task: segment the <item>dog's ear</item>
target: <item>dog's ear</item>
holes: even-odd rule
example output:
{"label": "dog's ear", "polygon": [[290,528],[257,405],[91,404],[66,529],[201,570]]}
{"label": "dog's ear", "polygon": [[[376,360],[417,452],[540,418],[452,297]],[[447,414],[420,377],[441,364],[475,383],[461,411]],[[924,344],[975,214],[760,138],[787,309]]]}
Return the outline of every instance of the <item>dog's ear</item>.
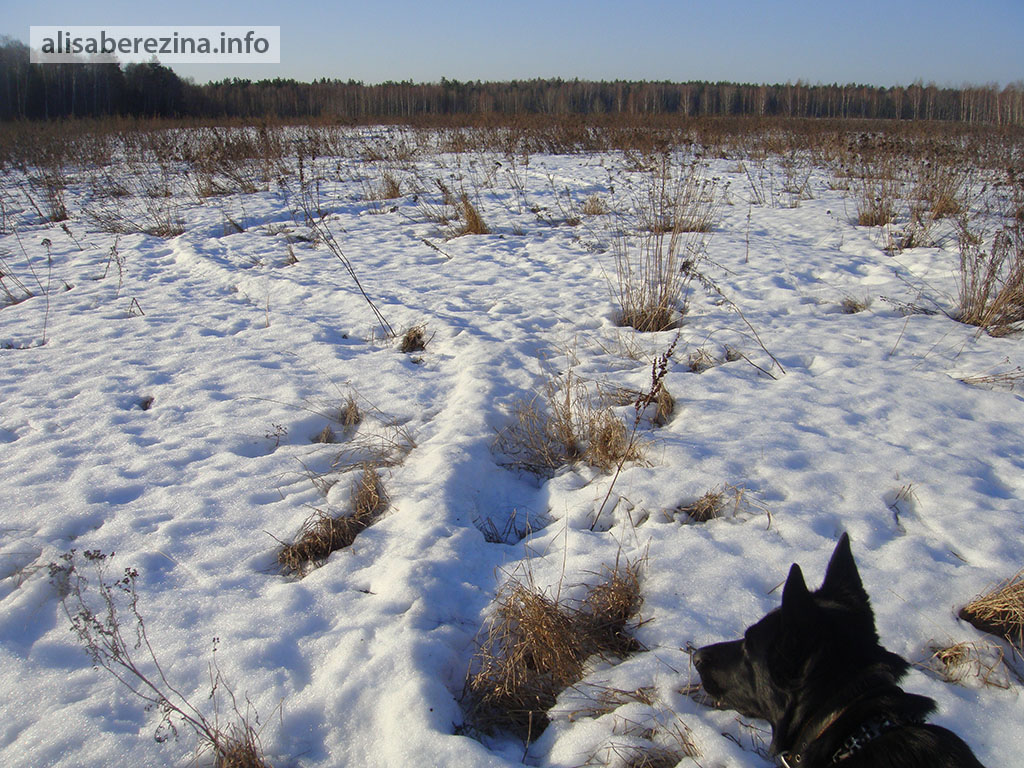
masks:
{"label": "dog's ear", "polygon": [[827,598],[849,604],[852,608],[861,605],[868,605],[868,597],[861,580],[851,549],[848,535],[844,532],[836,546],[829,562],[823,582],[818,594]]}
{"label": "dog's ear", "polygon": [[791,626],[800,623],[813,614],[814,610],[814,604],[799,566],[794,563],[791,568],[783,590],[781,610],[787,625]]}

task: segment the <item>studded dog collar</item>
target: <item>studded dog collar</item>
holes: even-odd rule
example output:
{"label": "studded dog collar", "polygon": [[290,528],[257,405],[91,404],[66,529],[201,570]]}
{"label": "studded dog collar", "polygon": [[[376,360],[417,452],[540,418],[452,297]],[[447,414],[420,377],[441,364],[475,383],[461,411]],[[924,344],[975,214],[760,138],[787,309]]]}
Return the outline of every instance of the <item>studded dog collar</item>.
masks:
{"label": "studded dog collar", "polygon": [[[922,719],[908,719],[894,718],[887,716],[878,716],[865,721],[852,733],[845,740],[829,761],[828,765],[836,765],[851,757],[873,741],[889,730],[906,725],[922,723]],[[802,753],[784,752],[777,756],[781,768],[796,768],[802,764],[803,757]]]}

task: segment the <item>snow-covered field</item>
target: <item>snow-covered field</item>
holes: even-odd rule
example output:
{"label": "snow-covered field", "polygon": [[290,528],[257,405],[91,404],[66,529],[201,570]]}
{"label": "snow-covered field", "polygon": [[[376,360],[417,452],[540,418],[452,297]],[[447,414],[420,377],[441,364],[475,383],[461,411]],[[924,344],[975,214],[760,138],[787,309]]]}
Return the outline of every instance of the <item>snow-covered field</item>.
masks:
{"label": "snow-covered field", "polygon": [[[680,765],[764,766],[767,727],[706,706],[682,692],[696,679],[685,648],[732,638],[779,602],[779,586],[794,560],[816,584],[840,533],[848,530],[885,646],[916,663],[904,687],[938,700],[937,722],[960,733],[989,767],[1016,765],[1024,751],[1024,711],[1019,680],[998,661],[996,641],[955,618],[961,605],[1024,567],[1024,403],[1013,372],[1024,360],[1019,334],[995,338],[954,321],[958,254],[950,223],[937,222],[930,247],[886,251],[893,227],[858,227],[855,197],[828,168],[804,166],[801,188],[786,190],[793,161],[672,157],[672,180],[696,172],[714,227],[685,239],[712,291],[693,281],[679,329],[643,334],[616,325],[616,251],[634,242],[661,170],[620,153],[528,156],[431,151],[367,160],[361,146],[390,146],[387,130],[345,133],[351,154],[294,160],[249,191],[198,198],[195,178],[180,164],[69,168],[64,226],[39,219],[40,191],[21,170],[4,171],[0,243],[5,285],[34,295],[0,309],[0,764],[9,767],[187,765],[196,755],[191,732],[161,744],[154,737],[160,717],[91,660],[73,633],[47,566],[74,548],[83,574],[95,579],[82,552],[110,552],[109,578],[137,568],[138,607],[167,680],[210,719],[232,722],[225,687],[209,699],[213,638],[218,666],[275,766],[626,766],[631,747],[678,746],[680,733],[700,752]],[[617,562],[642,560],[642,605],[635,634],[644,649],[619,663],[594,660],[580,686],[561,695],[549,728],[527,749],[511,736],[476,737],[460,703],[466,674],[497,591],[515,577],[570,602]],[[593,393],[650,388],[652,362],[679,338],[664,384],[676,403],[667,425],[639,422],[644,458],[612,473],[577,464],[542,477],[512,468],[494,444],[519,404],[572,375]],[[385,455],[381,478],[391,503],[382,518],[301,580],[282,573],[275,558],[315,510],[342,511],[361,462]],[[422,324],[426,349],[405,354],[385,332],[335,253],[309,227],[303,207],[320,213],[371,300],[398,334]],[[935,672],[934,650],[963,642],[975,656],[960,685]],[[459,223],[441,188],[470,199],[492,232],[453,237]],[[677,510],[718,488],[731,500],[721,518],[695,524]],[[355,429],[334,424],[337,443],[312,443],[350,396],[364,415]],[[183,226],[175,237],[105,230],[149,227],[163,219]],[[716,364],[697,374],[688,361],[702,349]],[[631,429],[635,410],[626,402],[614,410]],[[371,200],[391,180],[401,196]],[[135,640],[131,614],[121,614],[124,631]]]}

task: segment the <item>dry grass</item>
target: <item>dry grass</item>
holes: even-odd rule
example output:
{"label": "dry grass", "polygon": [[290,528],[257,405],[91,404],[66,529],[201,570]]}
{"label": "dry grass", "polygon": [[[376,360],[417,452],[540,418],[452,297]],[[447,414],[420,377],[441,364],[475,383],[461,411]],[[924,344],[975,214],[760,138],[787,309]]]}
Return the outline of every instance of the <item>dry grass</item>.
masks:
{"label": "dry grass", "polygon": [[897,211],[897,201],[900,196],[900,183],[898,179],[898,169],[894,158],[886,157],[879,161],[865,164],[859,169],[858,197],[856,203],[858,226],[874,227],[887,225],[895,219]]}
{"label": "dry grass", "polygon": [[386,423],[374,431],[356,435],[347,440],[343,447],[332,459],[331,468],[334,473],[345,472],[370,466],[377,468],[399,466],[416,445],[411,433],[405,426],[395,423]]}
{"label": "dry grass", "polygon": [[403,334],[399,349],[404,353],[412,353],[424,351],[429,340],[426,335],[426,326],[422,324],[410,328]]}
{"label": "dry grass", "polygon": [[354,396],[350,394],[346,398],[345,402],[340,408],[337,415],[337,421],[348,434],[354,431],[362,421],[363,415]]}
{"label": "dry grass", "polygon": [[584,215],[591,216],[597,216],[609,214],[610,209],[605,201],[599,195],[592,194],[583,203],[581,210]]}
{"label": "dry grass", "polygon": [[1017,329],[1024,320],[1024,220],[1008,216],[1003,227],[996,232],[987,251],[982,250],[981,238],[961,226],[959,277],[959,308],[956,319],[963,323],[979,327],[994,336],[1003,336]]}
{"label": "dry grass", "polygon": [[294,542],[283,546],[278,555],[278,562],[287,572],[300,577],[325,562],[331,553],[352,545],[359,534],[379,519],[387,506],[388,500],[376,469],[368,464],[352,484],[349,514],[335,517],[325,510],[316,509],[304,522]]}
{"label": "dry grass", "polygon": [[932,654],[924,666],[935,671],[947,682],[965,685],[970,679],[975,679],[985,686],[1005,689],[1011,687],[1007,669],[1003,663],[1005,659],[1002,648],[994,644],[960,642],[947,646],[933,645],[930,649]]}
{"label": "dry grass", "polygon": [[583,636],[582,643],[592,653],[610,654],[621,658],[637,650],[637,642],[628,632],[628,621],[638,613],[642,602],[640,579],[642,561],[622,568],[605,569],[604,578],[588,590],[576,613],[576,621]]}
{"label": "dry grass", "polygon": [[466,192],[462,192],[458,205],[458,207],[463,223],[461,227],[457,230],[456,236],[460,236],[469,234],[480,235],[490,234],[491,230],[487,225],[476,207],[470,199]]}
{"label": "dry grass", "polygon": [[372,466],[367,466],[353,484],[351,505],[352,509],[352,517],[368,525],[375,521],[387,506],[387,497],[377,472]]}
{"label": "dry grass", "polygon": [[869,298],[861,299],[855,298],[851,296],[846,296],[841,301],[840,306],[844,314],[857,314],[866,311],[870,306],[871,303]]}
{"label": "dry grass", "polygon": [[614,387],[607,393],[601,393],[606,401],[617,406],[633,405],[635,409],[639,403],[641,407],[648,400],[652,401],[644,410],[648,413],[651,424],[658,427],[664,426],[670,422],[675,412],[676,400],[661,382],[652,398],[649,391],[646,392],[624,387]]}
{"label": "dry grass", "polygon": [[380,185],[376,192],[377,199],[384,200],[392,200],[402,197],[401,184],[394,174],[388,171],[382,173]]}
{"label": "dry grass", "polygon": [[625,690],[608,686],[585,683],[574,686],[575,693],[580,694],[585,700],[586,704],[582,706],[574,706],[568,713],[568,719],[575,722],[581,718],[597,718],[610,713],[622,706],[630,703],[637,702],[650,706],[654,706],[657,696],[655,687],[641,687],[631,690]]}
{"label": "dry grass", "polygon": [[988,592],[978,596],[959,611],[958,616],[980,630],[1005,639],[1020,653],[1024,653],[1024,569],[1012,577],[998,585]]}
{"label": "dry grass", "polygon": [[600,766],[615,766],[615,768],[674,768],[687,757],[697,757],[701,755],[687,732],[680,730],[677,743],[667,747],[651,743],[641,745],[611,744],[598,751],[582,768],[596,768]]}
{"label": "dry grass", "polygon": [[577,683],[583,676],[585,661],[594,654],[619,658],[636,649],[636,643],[629,634],[628,624],[641,605],[639,573],[642,562],[609,571],[604,581],[589,589],[583,601],[576,607],[560,604],[535,587],[511,579],[497,594],[494,610],[466,681],[464,695],[470,721],[481,731],[510,730],[528,742],[536,738],[548,724],[548,713],[562,690]]}
{"label": "dry grass", "polygon": [[969,183],[968,174],[958,165],[950,163],[924,161],[916,169],[914,184],[911,196],[923,204],[924,211],[932,220],[936,220],[958,215],[963,211],[965,194]]}
{"label": "dry grass", "polygon": [[618,238],[615,243],[616,281],[613,292],[620,309],[616,322],[621,326],[628,326],[642,332],[657,332],[675,328],[685,308],[685,294],[690,278],[690,272],[683,270],[679,252],[680,242],[678,233],[667,234],[663,232],[645,236],[635,245],[625,237]]}
{"label": "dry grass", "polygon": [[718,361],[704,348],[700,348],[690,353],[687,360],[687,366],[690,371],[694,373],[702,373],[719,365]]}
{"label": "dry grass", "polygon": [[1024,369],[1018,366],[1010,370],[998,372],[989,372],[962,377],[959,379],[965,383],[974,386],[997,388],[1004,388],[1013,391],[1024,382]]}
{"label": "dry grass", "polygon": [[677,511],[685,515],[695,522],[704,523],[722,516],[724,507],[724,493],[720,491],[709,491],[692,503],[680,506]]}
{"label": "dry grass", "polygon": [[680,315],[685,312],[686,292],[696,273],[695,265],[703,255],[708,234],[713,228],[721,200],[714,181],[701,178],[698,168],[692,164],[679,171],[675,171],[667,154],[657,159],[642,159],[637,161],[648,166],[649,180],[633,202],[633,212],[640,235],[636,239],[622,233],[613,244],[616,267],[616,281],[611,291],[620,308],[617,323],[644,332],[664,331],[676,327]]}
{"label": "dry grass", "polygon": [[257,732],[247,720],[241,725],[235,725],[225,733],[218,731],[218,738],[209,746],[214,754],[214,768],[273,768],[263,757],[263,752]]}
{"label": "dry grass", "polygon": [[674,415],[676,404],[675,399],[663,384],[659,388],[654,398],[655,404],[655,411],[652,417],[652,423],[656,426],[663,426],[669,423]]}
{"label": "dry grass", "polygon": [[663,153],[656,157],[635,159],[648,173],[646,180],[634,201],[635,214],[640,229],[655,234],[679,233],[683,232],[708,233],[713,229],[721,202],[716,179],[702,177],[702,170],[696,162],[674,163],[670,153]]}
{"label": "dry grass", "polygon": [[750,507],[751,502],[748,498],[746,489],[741,486],[727,484],[710,490],[693,502],[677,507],[670,516],[674,518],[678,514],[684,515],[690,520],[697,523],[704,523],[726,516],[733,516]]}
{"label": "dry grass", "polygon": [[310,406],[304,406],[302,410],[307,410],[325,418],[329,421],[320,432],[310,438],[313,444],[334,444],[351,437],[356,431],[364,416],[353,394],[348,394],[341,405],[337,406],[332,402]]}
{"label": "dry grass", "polygon": [[336,435],[333,429],[330,425],[325,425],[322,430],[311,438],[311,442],[318,444],[329,444],[337,442]]}
{"label": "dry grass", "polygon": [[871,188],[866,190],[858,200],[857,211],[857,222],[858,226],[873,227],[883,226],[892,222],[896,214],[894,198],[880,189]]}
{"label": "dry grass", "polygon": [[599,399],[592,397],[584,383],[570,370],[562,377],[551,381],[546,385],[545,403],[539,403],[537,397],[517,401],[513,406],[513,422],[496,437],[495,447],[510,458],[510,465],[543,475],[550,475],[565,465],[580,462],[606,472],[613,470],[622,461],[641,461],[644,449],[631,436],[623,421],[609,407],[601,405]]}
{"label": "dry grass", "polygon": [[[698,758],[702,754],[693,739],[692,731],[675,713],[660,706],[656,708],[653,692],[647,689],[639,689],[633,692],[614,691],[609,703],[612,707],[632,701],[638,701],[650,707],[647,713],[638,717],[634,714],[629,717],[616,717],[612,732],[621,737],[625,737],[626,741],[609,743],[593,753],[588,761],[579,768],[596,768],[601,765],[610,768],[674,768],[687,758]],[[611,709],[594,714],[607,714]]]}
{"label": "dry grass", "polygon": [[488,543],[508,544],[521,541],[535,531],[544,528],[549,522],[545,517],[516,509],[512,509],[500,524],[494,517],[478,518],[473,522]]}

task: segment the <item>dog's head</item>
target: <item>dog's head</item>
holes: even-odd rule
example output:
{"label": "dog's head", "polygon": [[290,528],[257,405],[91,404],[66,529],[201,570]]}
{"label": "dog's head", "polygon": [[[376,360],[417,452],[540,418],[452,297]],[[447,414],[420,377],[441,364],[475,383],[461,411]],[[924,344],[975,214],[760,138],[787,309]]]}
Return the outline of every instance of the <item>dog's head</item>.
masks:
{"label": "dog's head", "polygon": [[850,680],[870,668],[884,668],[897,679],[908,669],[905,661],[879,646],[873,614],[850,549],[848,536],[844,533],[834,550],[821,588],[809,592],[799,566],[793,563],[784,587],[781,605],[746,630],[742,639],[705,646],[694,653],[693,660],[704,688],[719,707],[734,709],[747,716],[768,720],[776,732],[820,704]]}

